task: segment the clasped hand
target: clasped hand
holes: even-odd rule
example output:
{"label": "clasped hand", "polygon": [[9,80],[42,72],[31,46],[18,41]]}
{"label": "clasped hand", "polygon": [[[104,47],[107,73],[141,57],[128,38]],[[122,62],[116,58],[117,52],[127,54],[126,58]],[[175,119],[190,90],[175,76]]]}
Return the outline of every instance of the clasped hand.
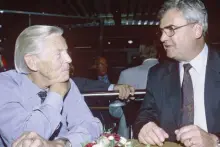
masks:
{"label": "clasped hand", "polygon": [[[217,145],[217,137],[214,135],[206,132],[197,126],[193,125],[188,125],[190,126],[185,126],[175,131],[177,141],[179,141],[187,147],[216,147]],[[150,122],[148,123],[142,127],[138,136],[139,141],[144,144],[148,144],[153,145],[163,146],[164,141],[170,136],[163,130],[163,129],[159,127],[153,122]]]}
{"label": "clasped hand", "polygon": [[52,141],[48,141],[36,133],[34,132],[26,132],[22,134],[12,145],[12,147],[64,147],[65,145],[61,142],[57,140],[56,142],[56,140]]}
{"label": "clasped hand", "polygon": [[[114,86],[114,90],[119,91],[119,99],[123,100],[124,99],[128,99],[130,95],[133,96],[135,92],[135,88],[129,85],[123,84],[117,84]],[[134,97],[130,97],[130,99],[134,99]]]}

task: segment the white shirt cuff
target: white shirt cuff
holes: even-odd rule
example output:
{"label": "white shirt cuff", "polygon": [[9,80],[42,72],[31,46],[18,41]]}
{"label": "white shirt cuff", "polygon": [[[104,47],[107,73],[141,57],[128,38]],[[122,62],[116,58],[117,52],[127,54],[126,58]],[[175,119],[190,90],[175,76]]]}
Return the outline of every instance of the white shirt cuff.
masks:
{"label": "white shirt cuff", "polygon": [[115,84],[111,84],[108,88],[108,91],[113,91]]}

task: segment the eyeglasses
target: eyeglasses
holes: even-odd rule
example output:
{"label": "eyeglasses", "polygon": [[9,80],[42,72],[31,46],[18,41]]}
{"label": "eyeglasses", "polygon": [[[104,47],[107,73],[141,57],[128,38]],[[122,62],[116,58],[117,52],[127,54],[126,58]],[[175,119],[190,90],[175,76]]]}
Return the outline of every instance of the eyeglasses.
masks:
{"label": "eyeglasses", "polygon": [[176,27],[173,25],[167,26],[163,28],[160,28],[159,32],[156,34],[160,37],[161,37],[163,32],[169,37],[171,37],[175,35],[175,30],[182,28],[189,25],[193,25],[197,23],[195,22],[191,23],[190,23],[180,26]]}

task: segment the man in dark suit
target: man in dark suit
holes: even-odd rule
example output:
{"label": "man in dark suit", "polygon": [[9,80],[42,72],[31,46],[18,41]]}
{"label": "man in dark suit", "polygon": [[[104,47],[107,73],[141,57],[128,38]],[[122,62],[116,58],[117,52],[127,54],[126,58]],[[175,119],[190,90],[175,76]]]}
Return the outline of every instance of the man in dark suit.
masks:
{"label": "man in dark suit", "polygon": [[187,147],[220,147],[218,135],[220,131],[220,83],[220,54],[208,47],[205,42],[205,36],[208,27],[207,18],[207,12],[203,3],[199,0],[195,0],[191,1],[187,0],[170,0],[165,2],[159,13],[161,35],[160,39],[168,56],[175,61],[168,61],[161,64],[157,65],[150,70],[147,86],[147,92],[134,126],[134,134],[142,143],[162,146],[164,141],[167,139],[170,141],[179,141]]}

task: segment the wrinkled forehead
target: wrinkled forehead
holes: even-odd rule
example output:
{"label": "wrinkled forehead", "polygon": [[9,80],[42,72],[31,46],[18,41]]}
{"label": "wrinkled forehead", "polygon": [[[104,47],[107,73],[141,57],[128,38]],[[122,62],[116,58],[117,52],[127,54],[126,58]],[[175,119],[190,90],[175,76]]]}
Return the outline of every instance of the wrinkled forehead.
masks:
{"label": "wrinkled forehead", "polygon": [[174,8],[169,10],[163,15],[163,16],[161,20],[160,21],[160,28],[162,28],[173,25],[174,26],[179,26],[187,23],[187,21],[184,17],[183,13],[179,10]]}
{"label": "wrinkled forehead", "polygon": [[49,36],[45,39],[44,46],[46,49],[55,50],[67,50],[68,46],[67,47],[66,41],[62,35],[57,34],[53,34]]}

